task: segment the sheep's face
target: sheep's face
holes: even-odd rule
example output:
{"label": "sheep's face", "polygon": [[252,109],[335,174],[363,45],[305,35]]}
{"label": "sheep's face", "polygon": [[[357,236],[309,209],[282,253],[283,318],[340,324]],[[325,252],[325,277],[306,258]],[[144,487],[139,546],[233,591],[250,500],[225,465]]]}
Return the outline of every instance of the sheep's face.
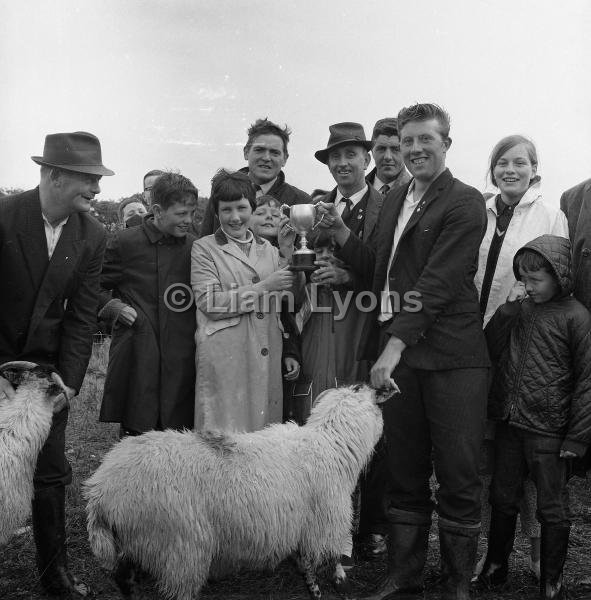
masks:
{"label": "sheep's face", "polygon": [[319,395],[316,400],[307,424],[313,425],[317,423],[334,421],[342,419],[352,423],[356,423],[365,428],[376,431],[375,443],[381,434],[383,424],[381,412],[377,405],[383,402],[384,398],[380,393],[366,385],[357,384],[328,390]]}
{"label": "sheep's face", "polygon": [[21,361],[14,361],[0,365],[0,375],[9,381],[15,390],[22,386],[32,384],[38,386],[44,393],[44,398],[51,403],[63,392],[67,390],[66,386],[61,377],[51,365],[39,365],[32,363]]}

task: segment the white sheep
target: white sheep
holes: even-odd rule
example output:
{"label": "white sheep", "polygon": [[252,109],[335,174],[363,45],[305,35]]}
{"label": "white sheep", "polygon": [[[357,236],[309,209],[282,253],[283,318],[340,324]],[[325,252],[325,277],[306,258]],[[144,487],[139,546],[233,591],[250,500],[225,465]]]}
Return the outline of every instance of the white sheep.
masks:
{"label": "white sheep", "polygon": [[115,578],[124,594],[132,596],[132,589],[125,577],[125,565],[134,564],[155,576],[161,590],[169,599],[188,600],[195,598],[208,578],[216,578],[245,569],[272,568],[292,553],[296,553],[305,571],[307,584],[314,598],[321,597],[314,576],[315,568],[324,560],[336,560],[351,526],[352,511],[351,496],[361,471],[367,463],[382,432],[382,415],[376,404],[384,399],[368,387],[358,385],[325,391],[318,399],[306,424],[300,427],[293,423],[272,425],[255,433],[219,434],[167,431],[125,438],[108,453],[98,469],[84,485],[84,495],[87,500],[87,523],[91,549],[107,569],[116,569]]}
{"label": "white sheep", "polygon": [[33,477],[38,455],[49,434],[56,400],[66,388],[60,377],[51,368],[24,361],[14,361],[0,365],[0,375],[9,381],[15,389],[15,396],[10,401],[5,395],[0,402],[0,546],[8,541],[14,530],[26,520],[30,513],[33,490]]}

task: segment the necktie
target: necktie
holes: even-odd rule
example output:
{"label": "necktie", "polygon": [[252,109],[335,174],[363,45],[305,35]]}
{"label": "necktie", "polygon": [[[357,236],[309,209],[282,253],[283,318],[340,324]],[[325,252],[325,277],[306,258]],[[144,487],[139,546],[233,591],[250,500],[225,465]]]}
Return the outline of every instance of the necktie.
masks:
{"label": "necktie", "polygon": [[351,211],[352,202],[350,198],[342,198],[340,202],[345,203],[345,207],[342,213],[341,212],[341,217],[345,223],[348,219],[350,215]]}
{"label": "necktie", "polygon": [[384,184],[379,190],[382,195],[383,196],[387,196],[385,195],[389,192],[390,188],[389,184]]}
{"label": "necktie", "polygon": [[263,192],[261,186],[257,184],[254,184],[255,194],[255,195],[257,198],[263,195]]}

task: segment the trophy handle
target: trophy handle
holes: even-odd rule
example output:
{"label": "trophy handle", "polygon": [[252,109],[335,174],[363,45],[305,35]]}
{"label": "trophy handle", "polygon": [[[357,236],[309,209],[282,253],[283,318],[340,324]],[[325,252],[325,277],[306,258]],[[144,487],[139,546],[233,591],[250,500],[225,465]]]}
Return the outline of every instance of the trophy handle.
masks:
{"label": "trophy handle", "polygon": [[[282,204],[280,207],[280,211],[283,216],[287,216],[289,219],[290,215],[290,206],[286,204]],[[286,215],[285,210],[286,208],[288,211],[288,213]]]}

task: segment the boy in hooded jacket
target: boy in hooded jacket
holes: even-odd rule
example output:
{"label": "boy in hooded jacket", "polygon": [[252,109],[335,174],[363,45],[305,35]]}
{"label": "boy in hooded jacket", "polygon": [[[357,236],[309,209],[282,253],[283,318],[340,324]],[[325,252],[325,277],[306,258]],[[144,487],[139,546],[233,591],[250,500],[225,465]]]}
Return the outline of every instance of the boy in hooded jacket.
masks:
{"label": "boy in hooded jacket", "polygon": [[492,510],[487,557],[479,580],[488,586],[504,583],[507,578],[509,557],[514,541],[516,521],[525,478],[528,474],[536,485],[538,501],[537,516],[541,524],[541,566],[540,597],[549,600],[565,597],[566,591],[562,581],[562,573],[568,547],[570,516],[567,482],[573,458],[583,456],[591,438],[591,313],[571,295],[572,281],[570,241],[559,236],[543,235],[528,243],[515,254],[513,266],[517,281],[504,304],[495,313],[485,330],[491,356],[496,368],[489,399],[489,418],[496,420],[495,463],[490,495]]}

